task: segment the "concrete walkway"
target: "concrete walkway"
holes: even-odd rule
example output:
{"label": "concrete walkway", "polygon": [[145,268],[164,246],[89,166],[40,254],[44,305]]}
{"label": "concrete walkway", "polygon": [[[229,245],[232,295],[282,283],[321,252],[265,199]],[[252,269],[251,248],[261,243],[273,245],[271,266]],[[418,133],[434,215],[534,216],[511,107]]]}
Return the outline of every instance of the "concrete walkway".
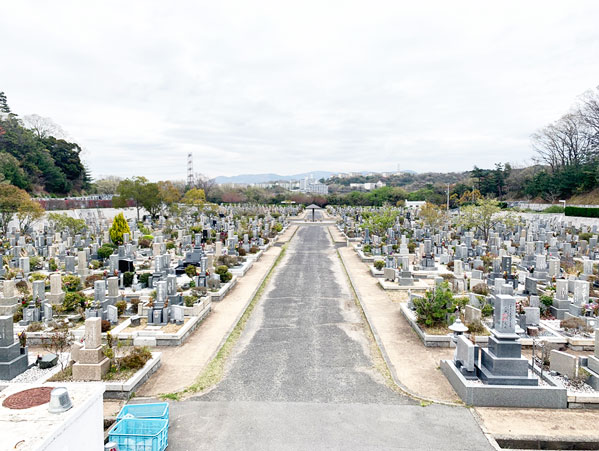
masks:
{"label": "concrete walkway", "polygon": [[[141,388],[135,395],[146,397],[153,397],[166,393],[179,391],[193,384],[202,371],[216,353],[229,332],[234,326],[250,300],[253,293],[273,265],[281,250],[279,246],[272,246],[252,267],[244,277],[240,278],[233,290],[226,295],[222,302],[212,302],[212,311],[190,338],[182,345],[177,347],[159,348],[162,353],[162,366]],[[298,226],[290,226],[279,238],[278,243],[286,243],[292,236]]]}
{"label": "concrete walkway", "polygon": [[467,408],[433,405],[425,407],[390,389],[375,367],[373,348],[326,227],[316,224],[302,226],[290,244],[286,255],[276,270],[265,293],[257,305],[229,361],[225,377],[211,392],[171,405],[171,426],[169,432],[169,450],[226,449],[341,449],[348,450],[377,449],[444,449],[481,450],[492,449]]}
{"label": "concrete walkway", "polygon": [[[453,350],[445,348],[428,348],[424,347],[399,310],[399,302],[392,300],[390,295],[380,288],[375,278],[371,276],[366,264],[362,262],[352,248],[341,247],[339,251],[362,299],[364,306],[368,311],[399,381],[410,390],[422,397],[451,402],[459,402],[459,398],[438,368],[440,360],[453,358]],[[494,437],[519,439],[532,438],[545,438],[549,440],[568,439],[591,439],[599,442],[599,429],[590,426],[599,422],[599,410],[514,409],[510,408],[474,408],[486,431]],[[336,243],[346,243],[345,239],[336,227],[328,228]]]}
{"label": "concrete walkway", "polygon": [[[453,357],[453,350],[442,348],[425,348],[400,311],[400,303],[392,301],[370,273],[366,264],[361,261],[356,253],[352,248],[343,247],[338,249],[343,257],[346,268],[351,277],[360,296],[364,309],[367,309],[374,327],[378,333],[397,377],[401,383],[414,393],[423,397],[448,402],[460,402],[459,398],[439,368],[439,360]],[[340,235],[336,227],[328,228],[339,243]]]}

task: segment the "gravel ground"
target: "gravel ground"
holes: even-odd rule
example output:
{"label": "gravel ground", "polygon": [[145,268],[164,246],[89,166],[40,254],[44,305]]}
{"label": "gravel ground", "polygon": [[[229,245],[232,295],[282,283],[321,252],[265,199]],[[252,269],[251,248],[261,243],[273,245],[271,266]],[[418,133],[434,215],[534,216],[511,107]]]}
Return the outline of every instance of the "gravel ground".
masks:
{"label": "gravel ground", "polygon": [[[69,353],[63,353],[60,358],[56,366],[46,369],[41,369],[37,366],[33,366],[11,380],[0,380],[0,383],[4,384],[9,383],[35,383],[44,380],[52,374],[58,372],[60,368],[60,361],[62,361],[66,364],[69,358]],[[28,357],[29,361],[29,364],[35,363],[37,359],[37,353],[29,353]]]}

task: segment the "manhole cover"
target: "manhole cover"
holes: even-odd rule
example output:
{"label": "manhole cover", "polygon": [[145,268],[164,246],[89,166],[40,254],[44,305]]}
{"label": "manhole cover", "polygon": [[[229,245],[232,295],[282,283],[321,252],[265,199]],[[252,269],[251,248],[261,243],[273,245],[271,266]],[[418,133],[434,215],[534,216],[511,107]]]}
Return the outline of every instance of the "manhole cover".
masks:
{"label": "manhole cover", "polygon": [[39,387],[22,391],[14,394],[8,397],[3,401],[2,405],[7,408],[12,409],[25,409],[41,405],[50,402],[50,394],[54,387]]}

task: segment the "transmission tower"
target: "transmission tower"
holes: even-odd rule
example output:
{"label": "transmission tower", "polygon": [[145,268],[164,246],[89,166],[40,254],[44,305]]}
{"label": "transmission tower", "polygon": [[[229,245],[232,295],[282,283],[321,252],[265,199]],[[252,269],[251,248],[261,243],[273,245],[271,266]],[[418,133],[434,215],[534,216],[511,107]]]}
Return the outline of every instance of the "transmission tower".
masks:
{"label": "transmission tower", "polygon": [[194,186],[194,182],[193,161],[193,157],[191,151],[189,154],[188,152],[187,171],[187,185],[190,187]]}

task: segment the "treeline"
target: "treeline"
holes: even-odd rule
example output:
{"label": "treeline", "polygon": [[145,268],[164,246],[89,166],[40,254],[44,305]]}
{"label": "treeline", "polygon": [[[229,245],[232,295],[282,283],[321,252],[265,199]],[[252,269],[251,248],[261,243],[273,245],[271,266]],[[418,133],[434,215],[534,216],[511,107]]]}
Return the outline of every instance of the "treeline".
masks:
{"label": "treeline", "polygon": [[54,136],[59,129],[51,120],[36,115],[26,116],[22,119],[11,111],[4,93],[0,91],[0,182],[8,183],[32,193],[39,194],[55,194],[66,195],[80,192],[88,187],[90,179],[80,158],[81,148],[76,144]]}
{"label": "treeline", "polygon": [[599,186],[599,88],[593,91],[589,91],[579,98],[569,112],[553,123],[548,125],[533,135],[533,145],[538,157],[538,161],[546,166],[534,176],[526,189],[527,193],[532,196],[540,196],[549,201],[553,201],[559,198],[565,198],[592,190]]}

